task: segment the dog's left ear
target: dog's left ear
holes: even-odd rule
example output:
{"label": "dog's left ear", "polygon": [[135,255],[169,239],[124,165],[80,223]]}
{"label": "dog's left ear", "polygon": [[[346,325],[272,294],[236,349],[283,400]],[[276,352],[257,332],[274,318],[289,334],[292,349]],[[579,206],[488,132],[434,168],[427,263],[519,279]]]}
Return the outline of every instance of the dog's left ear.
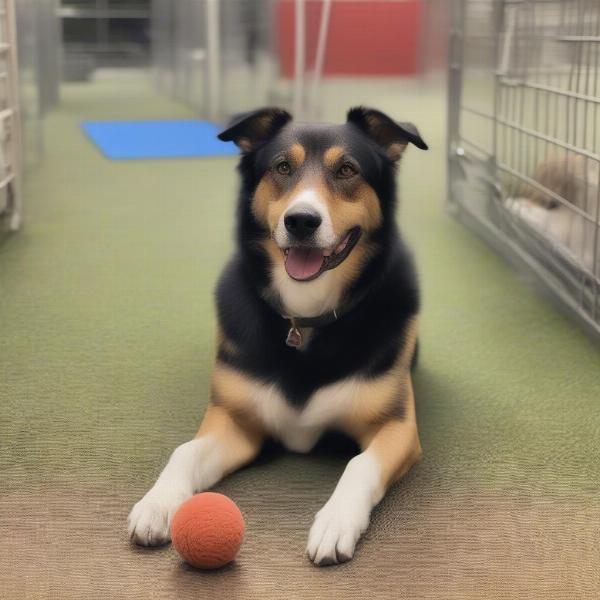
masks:
{"label": "dog's left ear", "polygon": [[391,160],[396,161],[401,157],[408,143],[411,143],[423,150],[427,150],[428,146],[421,137],[419,132],[413,124],[404,122],[397,122],[378,110],[364,107],[357,107],[349,110],[347,117],[347,121],[354,124],[376,143],[384,149]]}
{"label": "dog's left ear", "polygon": [[292,119],[291,115],[283,109],[274,107],[268,107],[249,112],[236,115],[230,121],[226,129],[219,134],[218,138],[223,141],[232,141],[245,152],[249,152],[256,148],[256,146],[266,141],[273,136],[285,125]]}

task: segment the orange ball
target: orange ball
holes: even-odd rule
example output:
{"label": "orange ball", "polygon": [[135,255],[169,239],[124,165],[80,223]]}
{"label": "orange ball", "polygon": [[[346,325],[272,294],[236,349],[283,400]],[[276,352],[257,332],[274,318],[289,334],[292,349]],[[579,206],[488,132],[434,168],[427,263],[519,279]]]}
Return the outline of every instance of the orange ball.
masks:
{"label": "orange ball", "polygon": [[238,553],[244,537],[245,523],[241,512],[236,504],[228,497],[218,493],[206,492],[194,496],[180,506],[174,516],[171,527],[171,536],[174,547],[184,560],[194,567],[205,569],[213,569],[221,567],[233,560]]}

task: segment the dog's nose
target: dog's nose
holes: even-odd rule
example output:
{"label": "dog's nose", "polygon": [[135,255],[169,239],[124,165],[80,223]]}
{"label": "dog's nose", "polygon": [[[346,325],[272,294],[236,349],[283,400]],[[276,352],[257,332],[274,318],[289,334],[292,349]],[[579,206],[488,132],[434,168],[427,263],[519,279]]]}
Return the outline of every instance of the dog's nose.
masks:
{"label": "dog's nose", "polygon": [[288,232],[298,240],[304,240],[316,231],[321,224],[322,220],[321,216],[317,213],[311,211],[304,210],[296,212],[290,213],[285,216],[284,221],[285,226]]}

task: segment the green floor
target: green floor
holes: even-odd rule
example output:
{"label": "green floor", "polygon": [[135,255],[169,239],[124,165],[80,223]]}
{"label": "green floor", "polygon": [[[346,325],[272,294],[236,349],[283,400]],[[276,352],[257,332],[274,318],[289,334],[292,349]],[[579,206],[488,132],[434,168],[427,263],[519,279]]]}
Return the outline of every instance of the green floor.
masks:
{"label": "green floor", "polygon": [[156,95],[138,80],[114,83],[72,84],[64,89],[62,106],[46,120],[46,158],[30,172],[25,186],[26,228],[0,243],[0,579],[1,598],[358,598],[597,598],[600,580],[600,349],[550,303],[526,285],[499,257],[443,213],[444,177],[444,98],[435,84],[340,85],[325,101],[330,117],[342,119],[342,106],[357,101],[373,104],[403,120],[414,119],[432,150],[425,154],[412,149],[403,163],[401,224],[418,258],[424,291],[420,363],[415,384],[425,459],[374,511],[372,525],[351,563],[326,569],[315,569],[302,555],[312,516],[326,500],[349,457],[348,452],[270,455],[217,486],[237,501],[247,518],[247,538],[236,564],[216,573],[199,573],[185,567],[171,548],[144,550],[129,547],[124,526],[129,508],[150,486],[174,446],[192,437],[205,405],[214,334],[212,288],[231,247],[235,179],[233,159],[113,162],[104,159],[81,134],[78,123],[85,118],[185,117],[191,113]]}

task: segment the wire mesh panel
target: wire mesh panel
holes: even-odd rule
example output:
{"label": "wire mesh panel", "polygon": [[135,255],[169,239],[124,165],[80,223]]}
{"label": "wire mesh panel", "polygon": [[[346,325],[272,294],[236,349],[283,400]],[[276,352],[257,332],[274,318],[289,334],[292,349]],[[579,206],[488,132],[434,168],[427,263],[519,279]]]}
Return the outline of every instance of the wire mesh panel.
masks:
{"label": "wire mesh panel", "polygon": [[476,0],[456,1],[450,63],[449,124],[449,206],[495,246],[534,271],[545,284],[592,329],[600,335],[600,3],[596,0],[507,0],[503,2]]}

